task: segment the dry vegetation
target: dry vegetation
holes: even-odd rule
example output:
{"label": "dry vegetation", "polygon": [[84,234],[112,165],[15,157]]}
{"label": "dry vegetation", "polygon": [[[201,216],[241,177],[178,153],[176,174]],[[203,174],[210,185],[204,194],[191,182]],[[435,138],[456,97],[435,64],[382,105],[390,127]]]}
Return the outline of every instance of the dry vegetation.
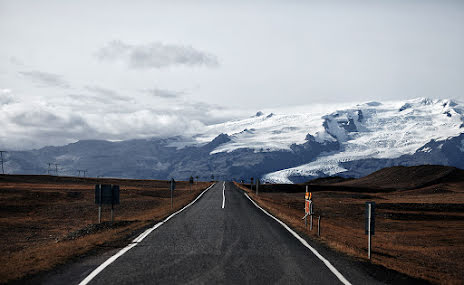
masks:
{"label": "dry vegetation", "polygon": [[[360,259],[367,260],[367,238],[364,232],[365,201],[375,201],[377,205],[376,214],[376,230],[373,242],[372,262],[417,278],[424,279],[434,283],[447,284],[464,284],[464,172],[459,170],[450,173],[446,171],[430,180],[426,170],[422,180],[415,176],[419,168],[396,168],[389,171],[378,173],[367,179],[360,179],[361,184],[357,185],[355,180],[325,184],[309,185],[313,192],[315,216],[315,225],[312,231],[305,227],[301,219],[304,214],[304,185],[295,186],[277,185],[261,185],[259,196],[250,192],[248,188],[242,185],[242,189],[246,190],[255,201],[298,231],[307,235],[310,239],[318,240],[332,248]],[[317,218],[321,214],[321,238],[317,237]],[[382,183],[375,183],[379,176],[383,179]],[[434,173],[444,169],[434,169]],[[395,184],[401,186],[394,189]],[[413,178],[417,183],[411,183]]]}
{"label": "dry vegetation", "polygon": [[[106,179],[40,176],[0,175],[0,249],[2,253],[0,257],[0,283],[18,279],[39,272],[51,269],[72,259],[102,248],[123,246],[144,228],[165,217],[171,213],[169,184],[165,181],[148,180]],[[103,206],[102,217],[102,224],[98,224],[97,207],[94,203],[94,185],[99,184],[120,184],[120,205],[115,206],[115,222],[110,224],[110,206]],[[177,182],[174,201],[174,210],[179,209],[190,202],[204,189],[209,186],[210,182],[200,182],[194,185],[192,192],[187,182]]]}

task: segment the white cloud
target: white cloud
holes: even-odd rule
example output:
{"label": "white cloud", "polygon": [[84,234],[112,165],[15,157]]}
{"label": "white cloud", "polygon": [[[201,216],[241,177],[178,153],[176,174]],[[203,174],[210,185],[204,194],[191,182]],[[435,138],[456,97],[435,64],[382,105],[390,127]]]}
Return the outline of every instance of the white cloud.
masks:
{"label": "white cloud", "polygon": [[123,96],[121,95],[116,91],[109,89],[97,86],[86,86],[85,89],[92,92],[96,94],[98,98],[105,100],[111,100],[128,101],[133,100],[129,97]]}
{"label": "white cloud", "polygon": [[109,61],[113,62],[121,61],[128,65],[129,67],[137,69],[163,68],[171,66],[185,65],[186,66],[206,66],[213,67],[218,65],[218,61],[216,57],[209,53],[197,50],[190,46],[177,45],[169,44],[165,44],[158,42],[142,45],[133,45],[127,44],[121,41],[112,41],[96,53],[97,58],[103,61]]}
{"label": "white cloud", "polygon": [[[100,87],[88,87],[84,88],[92,93],[91,95],[83,94],[72,94],[56,98],[30,97],[20,97],[8,104],[0,104],[0,120],[2,124],[3,130],[0,134],[0,148],[14,150],[38,148],[50,145],[61,145],[85,139],[120,140],[143,138],[181,136],[188,137],[203,131],[206,125],[225,121],[236,116],[233,112],[223,112],[221,107],[205,104],[197,101],[193,102],[177,97],[164,101],[150,94],[143,94],[136,98],[130,98],[130,102],[114,99],[120,97],[119,93]],[[0,99],[6,94],[13,96],[8,89],[2,91]]]}
{"label": "white cloud", "polygon": [[46,72],[38,71],[21,71],[20,74],[25,77],[40,85],[40,86],[66,88],[70,88],[70,84],[65,80],[63,78],[61,75]]}
{"label": "white cloud", "polygon": [[153,96],[166,99],[170,99],[179,98],[185,92],[181,92],[164,89],[154,88],[152,89],[148,89],[140,90],[144,93],[149,94]]}
{"label": "white cloud", "polygon": [[12,95],[11,94],[11,90],[9,89],[0,89],[0,105],[9,104],[15,101]]}

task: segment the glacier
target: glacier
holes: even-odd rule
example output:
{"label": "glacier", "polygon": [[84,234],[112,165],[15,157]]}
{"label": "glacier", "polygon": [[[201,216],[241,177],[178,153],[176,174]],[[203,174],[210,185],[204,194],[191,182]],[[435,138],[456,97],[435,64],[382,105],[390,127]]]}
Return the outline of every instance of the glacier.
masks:
{"label": "glacier", "polygon": [[187,179],[191,175],[208,180],[211,175],[223,179],[247,180],[251,177],[260,178],[265,182],[282,183],[294,183],[317,177],[338,175],[342,176],[359,177],[384,167],[397,165],[440,164],[464,168],[464,104],[455,100],[419,98],[411,100],[380,102],[370,102],[358,104],[318,105],[263,110],[250,117],[207,126],[191,136],[166,138],[139,139],[113,142],[109,141],[86,140],[58,147],[45,147],[37,150],[9,152],[5,162],[6,173],[47,174],[47,163],[52,162],[61,164],[60,175],[75,175],[77,169],[87,169],[92,176],[168,179],[172,177]]}

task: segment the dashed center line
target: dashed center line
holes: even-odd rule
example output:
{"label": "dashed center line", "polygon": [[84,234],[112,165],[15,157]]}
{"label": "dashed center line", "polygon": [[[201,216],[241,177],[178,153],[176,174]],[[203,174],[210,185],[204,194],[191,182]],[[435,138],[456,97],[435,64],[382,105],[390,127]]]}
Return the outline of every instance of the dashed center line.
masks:
{"label": "dashed center line", "polygon": [[224,210],[225,206],[225,180],[223,183],[223,200],[222,207]]}

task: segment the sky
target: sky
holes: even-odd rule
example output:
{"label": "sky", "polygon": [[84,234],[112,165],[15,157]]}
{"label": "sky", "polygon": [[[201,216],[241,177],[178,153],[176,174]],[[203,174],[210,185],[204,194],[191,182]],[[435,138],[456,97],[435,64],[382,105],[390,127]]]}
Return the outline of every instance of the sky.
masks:
{"label": "sky", "polygon": [[236,1],[46,1],[0,0],[0,150],[14,150],[38,148],[48,145],[61,145],[85,139],[121,140],[152,137],[189,136],[202,132],[206,126],[253,115],[256,111],[326,104],[410,99],[420,97],[464,100],[464,2],[444,0],[390,1],[300,1],[296,0]]}

